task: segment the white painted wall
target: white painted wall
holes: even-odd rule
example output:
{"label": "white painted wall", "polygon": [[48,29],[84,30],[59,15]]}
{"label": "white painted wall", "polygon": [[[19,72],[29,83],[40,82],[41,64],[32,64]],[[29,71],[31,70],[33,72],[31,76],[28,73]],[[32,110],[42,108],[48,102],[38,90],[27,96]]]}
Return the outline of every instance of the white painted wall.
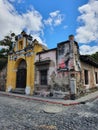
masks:
{"label": "white painted wall", "polygon": [[[48,85],[49,83],[51,79],[52,78],[50,78],[53,72],[57,73],[56,72],[56,50],[52,50],[54,51],[50,51],[43,53],[40,54],[40,61],[49,60],[51,60],[50,66],[48,72]],[[39,79],[39,74],[37,71],[36,83],[39,84],[40,78]],[[39,61],[39,55],[36,55],[35,60],[35,62]]]}

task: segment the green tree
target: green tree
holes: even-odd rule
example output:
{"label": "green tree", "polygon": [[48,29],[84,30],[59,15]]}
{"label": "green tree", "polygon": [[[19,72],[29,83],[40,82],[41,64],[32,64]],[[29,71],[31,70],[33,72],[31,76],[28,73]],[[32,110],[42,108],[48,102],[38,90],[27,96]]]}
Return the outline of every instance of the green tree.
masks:
{"label": "green tree", "polygon": [[9,36],[5,36],[3,40],[0,41],[0,45],[3,46],[7,47],[6,48],[5,50],[3,47],[0,51],[0,57],[7,57],[10,50],[11,51],[13,47],[13,40],[12,42],[13,38],[14,36],[15,38],[15,34],[13,33],[12,32]]}
{"label": "green tree", "polygon": [[7,58],[0,58],[0,72],[7,64]]}
{"label": "green tree", "polygon": [[13,48],[13,39],[15,36],[14,32],[13,34],[12,32],[9,36],[5,36],[3,40],[0,41],[0,45],[5,47],[1,49],[0,52],[0,72],[7,64],[8,54]]}
{"label": "green tree", "polygon": [[91,56],[98,64],[98,52],[97,52],[93,54]]}

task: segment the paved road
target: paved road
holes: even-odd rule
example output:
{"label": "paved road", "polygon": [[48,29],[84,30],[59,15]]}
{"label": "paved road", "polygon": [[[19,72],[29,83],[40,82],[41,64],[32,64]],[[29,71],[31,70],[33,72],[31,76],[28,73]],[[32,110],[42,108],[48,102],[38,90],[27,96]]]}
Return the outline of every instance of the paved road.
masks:
{"label": "paved road", "polygon": [[[78,105],[72,106],[67,106],[67,107],[60,105],[46,104],[48,103],[39,102],[35,101],[27,100],[16,98],[4,96],[0,96],[0,130],[98,130],[98,99],[94,100],[93,102],[89,102],[85,104]],[[60,112],[54,114],[52,113],[48,113],[44,112],[44,109],[46,106],[51,108],[51,106],[55,106],[53,107],[56,108],[56,106],[62,108]]]}

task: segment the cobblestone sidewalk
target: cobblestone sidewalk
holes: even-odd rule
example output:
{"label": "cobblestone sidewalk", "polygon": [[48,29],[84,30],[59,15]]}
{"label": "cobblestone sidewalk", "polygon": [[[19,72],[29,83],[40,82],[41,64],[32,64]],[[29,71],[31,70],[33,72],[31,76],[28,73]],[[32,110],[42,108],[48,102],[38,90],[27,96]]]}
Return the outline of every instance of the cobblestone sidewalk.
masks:
{"label": "cobblestone sidewalk", "polygon": [[[0,95],[0,130],[98,130],[98,99],[94,100],[95,101],[88,102],[85,104],[76,105],[72,106],[68,106],[66,107],[60,104],[54,104],[32,100],[27,100],[22,98],[5,96]],[[44,108],[50,106],[52,106],[51,105],[55,107],[56,110],[56,107],[60,107],[61,109],[62,110],[57,113],[48,113],[44,111]]]}
{"label": "cobblestone sidewalk", "polygon": [[83,97],[79,98],[75,100],[70,100],[58,99],[44,98],[46,97],[42,98],[44,97],[38,97],[23,95],[10,93],[4,92],[0,92],[0,95],[3,95],[8,96],[21,98],[26,99],[32,100],[45,102],[50,103],[57,104],[61,104],[65,106],[74,105],[82,104],[87,102],[91,100],[94,100],[98,98],[98,91],[91,93]]}

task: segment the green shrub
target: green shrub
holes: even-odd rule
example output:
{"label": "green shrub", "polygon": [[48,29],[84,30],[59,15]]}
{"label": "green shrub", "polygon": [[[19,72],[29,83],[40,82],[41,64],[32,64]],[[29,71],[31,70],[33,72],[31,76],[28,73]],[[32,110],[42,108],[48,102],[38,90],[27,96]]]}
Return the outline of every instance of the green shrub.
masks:
{"label": "green shrub", "polygon": [[0,58],[0,72],[7,64],[7,58]]}

